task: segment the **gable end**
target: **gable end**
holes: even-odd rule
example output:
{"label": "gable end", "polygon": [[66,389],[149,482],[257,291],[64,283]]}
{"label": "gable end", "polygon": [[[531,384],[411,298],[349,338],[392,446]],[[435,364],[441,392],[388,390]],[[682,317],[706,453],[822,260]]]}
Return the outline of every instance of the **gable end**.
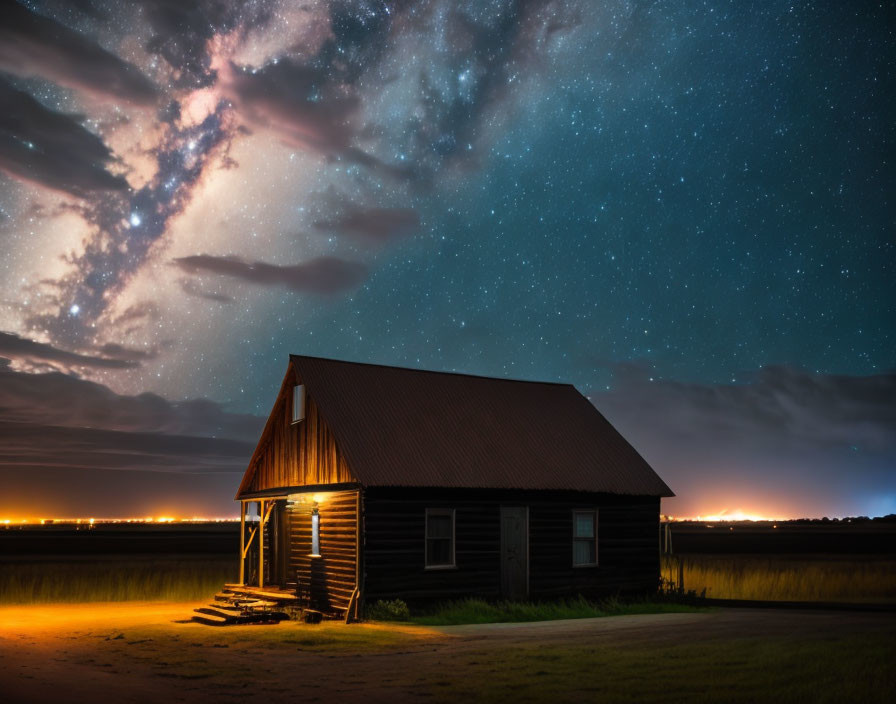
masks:
{"label": "gable end", "polygon": [[292,422],[293,388],[302,382],[294,364],[290,363],[274,405],[235,498],[237,500],[289,487],[349,484],[357,482],[314,398],[309,393],[305,400],[304,419],[296,423]]}

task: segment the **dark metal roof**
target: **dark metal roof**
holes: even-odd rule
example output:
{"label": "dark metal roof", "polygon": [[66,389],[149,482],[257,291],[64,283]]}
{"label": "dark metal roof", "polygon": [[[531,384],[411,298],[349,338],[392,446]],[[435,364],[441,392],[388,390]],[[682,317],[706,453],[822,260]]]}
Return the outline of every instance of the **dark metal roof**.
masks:
{"label": "dark metal roof", "polygon": [[358,482],[365,486],[391,486],[568,490],[654,496],[674,496],[670,489],[639,454],[572,385],[502,379],[392,367],[293,355],[291,359],[310,396],[314,398]]}

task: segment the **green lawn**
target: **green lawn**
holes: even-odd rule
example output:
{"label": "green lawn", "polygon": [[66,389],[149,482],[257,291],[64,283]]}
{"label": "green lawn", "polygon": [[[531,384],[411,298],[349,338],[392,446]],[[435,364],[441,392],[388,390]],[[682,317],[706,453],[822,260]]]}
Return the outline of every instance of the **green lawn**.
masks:
{"label": "green lawn", "polygon": [[[614,600],[592,602],[582,598],[549,602],[489,602],[477,599],[468,599],[445,603],[436,607],[432,610],[410,615],[409,621],[417,624],[433,626],[538,621],[587,618],[637,614],[674,613],[701,611],[696,607],[668,602],[648,601],[630,603]],[[376,617],[377,610],[374,604],[372,616]],[[386,612],[384,620],[389,620]]]}

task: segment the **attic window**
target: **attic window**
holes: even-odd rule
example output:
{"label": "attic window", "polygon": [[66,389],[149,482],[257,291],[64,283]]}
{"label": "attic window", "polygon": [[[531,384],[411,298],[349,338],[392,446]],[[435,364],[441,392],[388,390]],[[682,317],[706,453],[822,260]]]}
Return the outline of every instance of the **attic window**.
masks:
{"label": "attic window", "polygon": [[293,392],[292,419],[292,423],[298,423],[305,419],[305,391],[303,385],[295,385]]}

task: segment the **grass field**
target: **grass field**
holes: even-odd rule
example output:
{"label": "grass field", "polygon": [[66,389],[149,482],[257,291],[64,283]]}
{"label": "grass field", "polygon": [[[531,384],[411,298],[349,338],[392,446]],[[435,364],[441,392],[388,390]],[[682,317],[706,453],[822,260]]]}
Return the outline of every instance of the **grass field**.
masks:
{"label": "grass field", "polygon": [[184,601],[210,598],[226,582],[235,581],[235,559],[205,556],[189,557],[142,556],[138,558],[118,557],[103,559],[57,559],[0,561],[0,604],[22,604],[64,602],[73,603],[119,601]]}
{"label": "grass field", "polygon": [[415,624],[436,626],[447,625],[546,621],[560,619],[576,619],[624,615],[691,612],[700,610],[691,606],[673,603],[649,601],[626,603],[615,600],[592,602],[582,598],[539,603],[523,602],[502,602],[492,603],[477,599],[460,600],[443,604],[428,612],[412,615],[409,620]]}
{"label": "grass field", "polygon": [[[235,562],[231,557],[205,556],[142,556],[81,559],[0,560],[0,604],[109,601],[179,601],[210,598],[223,584],[235,580]],[[813,601],[869,603],[896,603],[896,559],[857,559],[833,556],[825,558],[733,556],[688,555],[663,560],[663,577],[677,580],[677,559],[683,561],[685,590],[715,598],[784,601]],[[648,604],[593,603],[576,599],[549,603],[488,603],[481,600],[464,600],[440,606],[438,610],[414,615],[413,622],[436,625],[577,618],[647,612]],[[649,612],[656,613],[657,603],[652,605]],[[386,616],[373,616],[385,620],[395,620]],[[675,605],[664,604],[668,611]]]}
{"label": "grass field", "polygon": [[[210,598],[224,583],[236,580],[238,535],[233,524],[185,526],[151,526],[109,525],[81,531],[79,526],[39,526],[16,530],[0,530],[0,604],[146,600],[178,601]],[[804,525],[733,525],[674,524],[672,542],[684,566],[684,589],[713,598],[788,601],[871,602],[896,603],[896,525],[870,522],[856,524]],[[472,601],[456,603],[443,608],[439,614],[416,614],[427,623],[472,623],[583,617],[619,613],[606,605],[573,600],[554,604],[503,605]],[[678,571],[667,558],[663,566],[663,576],[677,581]]]}
{"label": "grass field", "polygon": [[705,597],[713,598],[782,601],[809,601],[875,603],[896,603],[896,560],[885,558],[874,559],[867,556],[859,559],[833,555],[829,556],[815,555],[810,558],[795,556],[780,556],[767,557],[744,555],[733,556],[697,555],[683,555],[663,559],[662,572],[665,578],[677,581],[679,559],[684,566],[684,589],[701,594],[705,588]]}

